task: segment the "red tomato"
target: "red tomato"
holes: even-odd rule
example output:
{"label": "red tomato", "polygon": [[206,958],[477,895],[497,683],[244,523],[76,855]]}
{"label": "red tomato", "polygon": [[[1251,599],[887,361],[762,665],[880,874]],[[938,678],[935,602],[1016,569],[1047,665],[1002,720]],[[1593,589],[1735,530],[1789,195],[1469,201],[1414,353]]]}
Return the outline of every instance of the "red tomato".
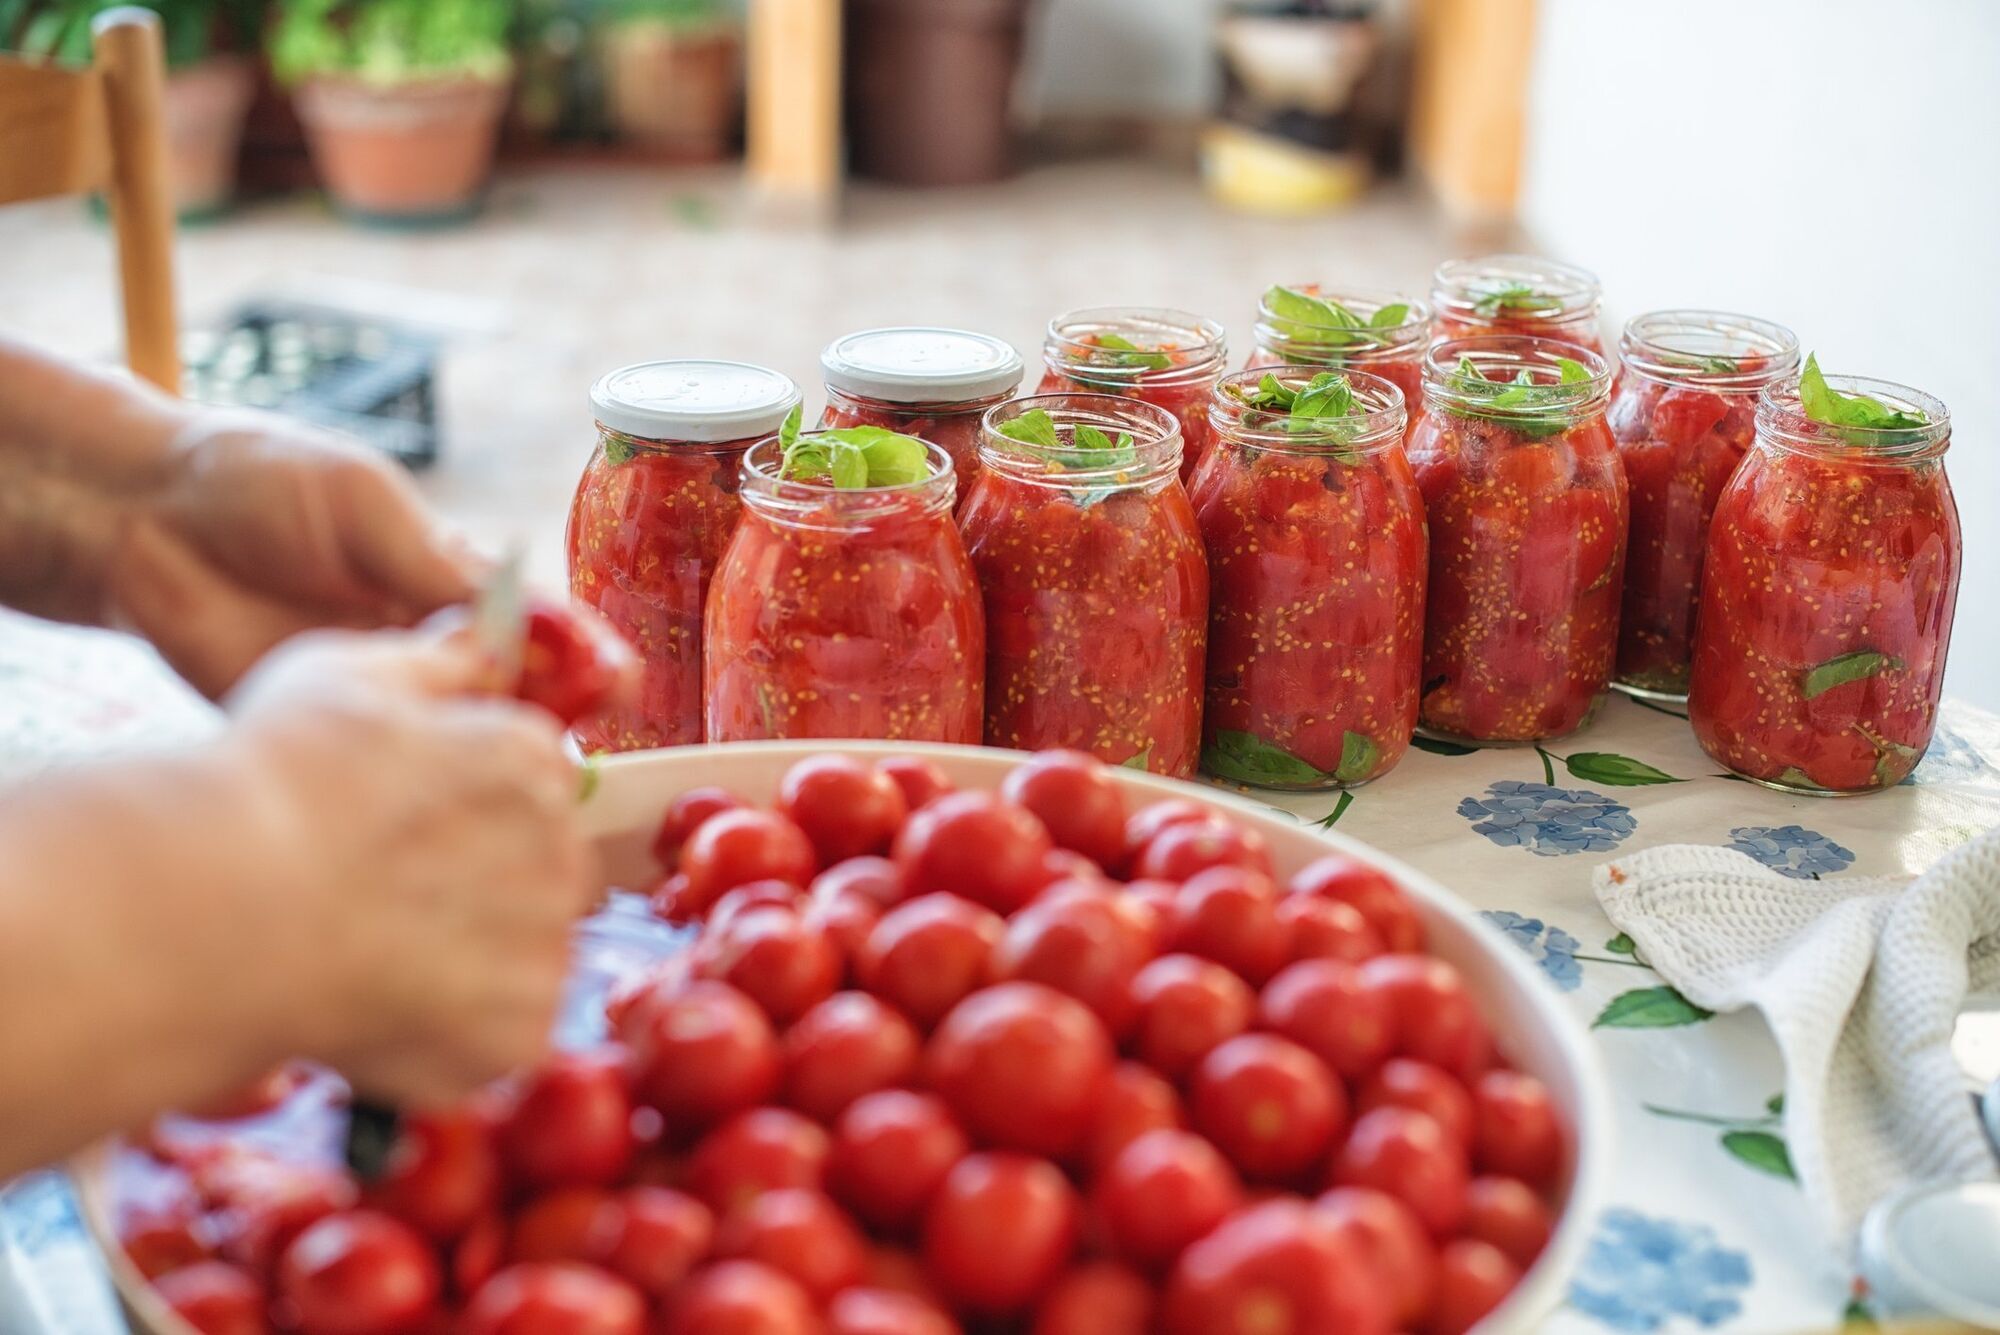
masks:
{"label": "red tomato", "polygon": [[962,1335],[960,1328],[952,1318],[924,1299],[912,1294],[881,1289],[864,1287],[849,1289],[836,1296],[827,1308],[827,1335]]}
{"label": "red tomato", "polygon": [[1463,1218],[1468,1171],[1464,1149],[1428,1114],[1412,1109],[1388,1105],[1362,1114],[1355,1123],[1347,1141],[1335,1157],[1332,1178],[1337,1185],[1375,1188],[1403,1201],[1435,1237],[1442,1238],[1457,1232]]}
{"label": "red tomato", "polygon": [[1473,1083],[1472,1096],[1475,1116],[1472,1140],[1474,1160],[1481,1170],[1516,1177],[1542,1188],[1552,1184],[1564,1158],[1564,1136],[1560,1117],[1545,1086],[1532,1076],[1495,1068],[1484,1073]]}
{"label": "red tomato", "polygon": [[997,977],[1041,983],[1089,1005],[1110,1033],[1118,1037],[1129,1027],[1134,1012],[1130,985],[1139,968],[1153,955],[1150,913],[1120,894],[1098,886],[1069,881],[1054,886],[1012,917],[992,959]]}
{"label": "red tomato", "polygon": [[727,982],[759,1005],[775,1024],[784,1025],[833,993],[840,980],[843,963],[830,941],[799,914],[788,908],[761,907],[721,925],[712,920],[692,955],[693,976]]}
{"label": "red tomato", "polygon": [[835,1127],[828,1167],[830,1189],[849,1209],[875,1227],[894,1230],[915,1223],[950,1170],[970,1150],[968,1140],[940,1098],[902,1090],[887,1090],[863,1096],[848,1107]]}
{"label": "red tomato", "polygon": [[514,1262],[602,1261],[615,1245],[623,1225],[622,1209],[617,1195],[602,1187],[564,1187],[530,1199],[514,1216],[508,1254]]}
{"label": "red tomato", "polygon": [[806,833],[823,864],[884,852],[910,810],[902,788],[888,775],[851,756],[830,754],[810,757],[793,765],[781,779],[776,808]]}
{"label": "red tomato", "polygon": [[1211,809],[1192,800],[1175,798],[1153,803],[1132,814],[1125,823],[1123,863],[1128,866],[1134,862],[1155,837],[1171,825],[1208,820],[1212,814]]}
{"label": "red tomato", "polygon": [[1109,881],[1099,864],[1081,854],[1058,846],[1044,855],[1041,874],[1041,885],[1044,890],[1063,882],[1084,883],[1101,886],[1108,885]]}
{"label": "red tomato", "polygon": [[1336,1231],[1302,1202],[1281,1198],[1244,1210],[1186,1249],[1175,1268],[1163,1304],[1165,1335],[1385,1335],[1389,1331],[1388,1300],[1380,1280]]}
{"label": "red tomato", "polygon": [[988,1314],[1006,1314],[1026,1310],[1052,1283],[1069,1258],[1077,1237],[1079,1209],[1073,1190],[1059,1169],[1044,1160],[1011,1153],[974,1153],[963,1158],[950,1170],[925,1214],[923,1252],[928,1273],[962,1310]]}
{"label": "red tomato", "polygon": [[677,861],[680,849],[693,832],[711,816],[746,805],[741,798],[721,787],[698,787],[682,793],[670,803],[653,840],[652,851],[662,867],[672,871]]}
{"label": "red tomato", "polygon": [[1170,882],[1153,880],[1135,880],[1124,884],[1122,895],[1125,902],[1133,908],[1135,916],[1145,916],[1150,920],[1152,952],[1157,953],[1164,949],[1167,936],[1173,917],[1173,908],[1180,886]]}
{"label": "red tomato", "polygon": [[831,1123],[856,1097],[907,1083],[917,1070],[922,1040],[904,1017],[866,992],[848,991],[834,994],[804,1014],[784,1036],[785,1069],[784,1098],[787,1103],[819,1121]]}
{"label": "red tomato", "polygon": [[1288,884],[1289,891],[1348,903],[1358,910],[1380,937],[1388,951],[1407,954],[1423,950],[1424,936],[1421,921],[1409,899],[1386,873],[1345,853],[1332,853],[1317,860],[1295,874]]}
{"label": "red tomato", "polygon": [[1124,854],[1126,813],[1123,795],[1109,767],[1091,755],[1079,751],[1055,750],[1040,752],[1008,774],[1001,788],[1002,796],[1031,812],[1046,826],[1055,845],[1083,855],[1100,867],[1117,866]]}
{"label": "red tomato", "polygon": [[1411,1058],[1394,1058],[1384,1063],[1360,1088],[1356,1103],[1357,1113],[1391,1105],[1411,1108],[1430,1114],[1455,1142],[1470,1149],[1473,1134],[1474,1114],[1472,1098],[1462,1083],[1439,1067]]}
{"label": "red tomato", "polygon": [[1474,1178],[1467,1187],[1463,1234],[1493,1244],[1523,1270],[1533,1265],[1553,1233],[1554,1221],[1550,1208],[1534,1190],[1517,1178],[1491,1175]]}
{"label": "red tomato", "polygon": [[1169,1267],[1187,1245],[1205,1235],[1243,1203],[1243,1189],[1236,1172],[1211,1143],[1201,1137],[1179,1130],[1156,1130],[1140,1135],[1129,1143],[1101,1171],[1092,1186],[1091,1205],[1113,1251],[1123,1259],[1146,1269]]}
{"label": "red tomato", "polygon": [[696,1146],[688,1165],[688,1188],[721,1217],[766,1191],[789,1188],[820,1188],[825,1180],[830,1140],[825,1130],[799,1114],[780,1108],[755,1108],[734,1117],[712,1131]]}
{"label": "red tomato", "polygon": [[884,857],[862,856],[842,860],[828,867],[814,878],[811,887],[812,898],[817,901],[856,893],[877,909],[885,911],[908,897],[900,872],[894,863]]}
{"label": "red tomato", "polygon": [[875,768],[892,779],[902,791],[909,811],[914,812],[936,798],[952,791],[953,786],[940,767],[930,760],[915,756],[893,756],[877,761]]}
{"label": "red tomato", "polygon": [[767,1099],[776,1089],[781,1073],[777,1039],[764,1012],[740,991],[723,982],[697,981],[641,999],[626,1015],[619,1034],[633,1053],[639,1098],[665,1115],[674,1126],[708,1124]]}
{"label": "red tomato", "polygon": [[442,1280],[436,1255],[421,1235],[389,1215],[367,1210],[351,1210],[328,1215],[305,1228],[287,1246],[278,1266],[277,1297],[289,1306],[301,1335],[402,1335],[430,1317],[438,1302]]}
{"label": "red tomato", "polygon": [[1149,1335],[1152,1329],[1154,1294],[1145,1280],[1123,1267],[1105,1262],[1090,1262],[1070,1270],[1058,1280],[1038,1306],[1030,1335]]}
{"label": "red tomato", "polygon": [[1382,1286],[1390,1302],[1390,1315],[1395,1326],[1407,1329],[1420,1318],[1428,1306],[1435,1282],[1436,1250],[1421,1221],[1402,1201],[1381,1191],[1359,1187],[1337,1187],[1320,1196],[1314,1207],[1350,1244]]}
{"label": "red tomato", "polygon": [[633,1185],[618,1195],[621,1223],[616,1241],[604,1255],[604,1265],[653,1300],[665,1300],[707,1254],[714,1236],[714,1216],[707,1207],[690,1195],[665,1187]]}
{"label": "red tomato", "polygon": [[757,908],[777,908],[796,912],[803,908],[806,896],[798,888],[784,881],[765,880],[747,883],[730,890],[716,900],[706,916],[704,939],[719,932]]}
{"label": "red tomato", "polygon": [[412,1112],[401,1118],[396,1141],[381,1177],[367,1188],[366,1204],[397,1217],[440,1243],[457,1238],[478,1219],[498,1207],[502,1184],[500,1160],[487,1118],[466,1108],[439,1112]]}
{"label": "red tomato", "polygon": [[1382,994],[1392,1014],[1396,1052],[1438,1065],[1462,1079],[1473,1079],[1491,1061],[1491,1036],[1456,969],[1443,961],[1426,955],[1388,954],[1359,965],[1361,984]]}
{"label": "red tomato", "polygon": [[1245,1034],[1222,1043],[1203,1057],[1192,1077],[1189,1102],[1194,1126],[1209,1138],[1248,1176],[1273,1183],[1292,1178],[1319,1161],[1344,1130],[1347,1114],[1345,1090],[1322,1062],[1298,1044],[1275,1035]]}
{"label": "red tomato", "polygon": [[[540,1189],[564,1185],[607,1185],[622,1176],[637,1149],[632,1128],[633,1108],[624,1052],[609,1050],[591,1053],[558,1053],[547,1058],[529,1077],[499,1131],[500,1150],[511,1172],[526,1187]],[[474,1202],[481,1209],[491,1204],[490,1197]]]}
{"label": "red tomato", "polygon": [[[816,893],[804,912],[807,924],[824,935],[841,959],[851,966],[864,949],[867,938],[881,918],[881,911],[861,889],[835,886]],[[845,972],[852,975],[850,966]]]}
{"label": "red tomato", "polygon": [[1429,1314],[1420,1328],[1424,1335],[1461,1335],[1470,1330],[1503,1301],[1519,1281],[1521,1271],[1498,1248],[1475,1238],[1460,1238],[1447,1243],[1439,1253],[1437,1289]]}
{"label": "red tomato", "polygon": [[1358,963],[1385,951],[1383,939],[1355,907],[1343,901],[1302,894],[1281,895],[1275,910],[1280,926],[1286,932],[1290,960],[1327,959]]}
{"label": "red tomato", "polygon": [[503,1216],[489,1213],[476,1221],[463,1233],[449,1253],[450,1280],[456,1295],[462,1300],[477,1292],[501,1267],[506,1258],[508,1243],[508,1228]]}
{"label": "red tomato", "polygon": [[119,1220],[118,1237],[120,1246],[136,1269],[149,1279],[210,1259],[208,1250],[194,1234],[195,1219],[191,1208],[184,1210],[140,1212]]}
{"label": "red tomato", "polygon": [[1264,1026],[1306,1047],[1342,1077],[1352,1080],[1367,1076],[1391,1054],[1394,1038],[1391,1012],[1384,994],[1364,988],[1354,965],[1330,959],[1309,959],[1287,966],[1266,985],[1259,999],[1259,1017]]}
{"label": "red tomato", "polygon": [[1207,815],[1202,820],[1177,822],[1166,827],[1144,845],[1132,867],[1135,878],[1159,879],[1180,882],[1212,867],[1235,866],[1269,875],[1272,866],[1262,834],[1221,816]]}
{"label": "red tomato", "polygon": [[716,1256],[757,1261],[789,1275],[817,1302],[824,1303],[840,1290],[862,1282],[868,1255],[864,1239],[846,1215],[828,1198],[817,1191],[790,1189],[765,1192],[726,1217],[715,1238]]}
{"label": "red tomato", "polygon": [[572,1263],[515,1265],[494,1275],[467,1306],[458,1329],[462,1335],[643,1335],[646,1311],[642,1297],[631,1285],[593,1266]]}
{"label": "red tomato", "polygon": [[578,604],[529,595],[520,668],[511,693],[517,699],[541,707],[566,726],[599,709],[632,684],[637,668],[637,658],[622,636],[593,611]]}
{"label": "red tomato", "polygon": [[322,1166],[295,1163],[255,1151],[231,1154],[197,1172],[196,1186],[218,1210],[212,1217],[217,1226],[216,1248],[222,1258],[242,1265],[259,1275],[269,1275],[285,1248],[307,1225],[353,1206],[358,1192],[346,1173]]}
{"label": "red tomato", "polygon": [[670,1306],[664,1335],[820,1335],[822,1328],[809,1296],[794,1280],[770,1267],[755,1261],[723,1261],[698,1272]]}
{"label": "red tomato", "polygon": [[1132,991],[1137,1013],[1133,1042],[1138,1057],[1171,1079],[1183,1076],[1215,1046],[1247,1030],[1255,1007],[1255,996],[1242,980],[1221,965],[1186,954],[1163,955],[1145,966],[1134,978]]}
{"label": "red tomato", "polygon": [[1152,1069],[1137,1062],[1121,1062],[1114,1067],[1105,1083],[1097,1111],[1079,1155],[1084,1167],[1093,1172],[1101,1169],[1134,1140],[1150,1131],[1183,1129],[1185,1120],[1180,1098],[1173,1085]]}
{"label": "red tomato", "polygon": [[913,814],[895,839],[893,857],[915,893],[949,892],[1002,913],[1009,913],[1029,902],[1043,883],[1042,860],[1052,847],[1048,831],[1030,812],[990,793],[962,792],[946,795]]}
{"label": "red tomato", "polygon": [[854,962],[858,979],[866,989],[899,1008],[921,1027],[932,1025],[954,1005],[990,979],[992,951],[1004,932],[1005,923],[993,912],[949,893],[927,894],[901,904],[883,916]]}
{"label": "red tomato", "polygon": [[1085,1133],[1113,1061],[1112,1045],[1095,1015],[1077,1000],[1036,983],[1010,982],[979,991],[958,1004],[939,1025],[925,1054],[927,1081],[974,1136],[997,1146],[1050,1155],[1066,1154]]}
{"label": "red tomato", "polygon": [[866,1287],[914,1296],[939,1307],[943,1307],[943,1300],[925,1273],[920,1258],[913,1252],[889,1245],[879,1245],[871,1249]]}
{"label": "red tomato", "polygon": [[152,1286],[162,1302],[201,1335],[266,1335],[270,1328],[265,1316],[266,1296],[257,1279],[242,1268],[222,1262],[202,1261],[157,1277]]}
{"label": "red tomato", "polygon": [[[1287,962],[1288,941],[1276,915],[1277,891],[1267,875],[1238,866],[1220,865],[1193,874],[1177,892],[1168,932],[1169,948],[1219,962],[1253,985],[1261,984]],[[1194,831],[1200,828],[1190,825],[1177,828]]]}
{"label": "red tomato", "polygon": [[697,826],[680,851],[679,869],[686,882],[678,901],[685,916],[700,916],[726,891],[754,881],[779,880],[802,888],[810,882],[817,866],[812,844],[797,824],[774,812],[746,808],[722,811]]}

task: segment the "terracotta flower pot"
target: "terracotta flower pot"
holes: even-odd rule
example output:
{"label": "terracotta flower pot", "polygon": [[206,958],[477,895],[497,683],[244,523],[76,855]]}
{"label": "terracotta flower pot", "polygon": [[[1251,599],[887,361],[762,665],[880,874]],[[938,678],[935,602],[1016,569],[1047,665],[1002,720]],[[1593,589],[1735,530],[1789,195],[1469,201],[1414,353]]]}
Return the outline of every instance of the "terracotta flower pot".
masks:
{"label": "terracotta flower pot", "polygon": [[1013,94],[1024,43],[1029,0],[846,0],[846,115],[852,165],[860,174],[905,184],[944,185],[991,181],[1008,175],[1014,166]]}
{"label": "terracotta flower pot", "polygon": [[405,226],[453,222],[475,213],[491,170],[499,122],[507,101],[507,81],[462,78],[377,86],[350,79],[328,77],[309,80],[298,89],[296,104],[317,172],[341,212],[362,221]]}
{"label": "terracotta flower pot", "polygon": [[247,111],[254,92],[254,66],[241,56],[214,56],[168,74],[165,96],[165,121],[169,155],[169,171],[177,212],[183,221],[211,217],[226,209],[234,192],[238,157]]}
{"label": "terracotta flower pot", "polygon": [[735,139],[740,113],[742,81],[741,37],[734,23],[715,23],[696,26],[637,21],[617,25],[606,34],[604,62],[610,118],[620,138],[686,159],[711,161],[727,156]]}

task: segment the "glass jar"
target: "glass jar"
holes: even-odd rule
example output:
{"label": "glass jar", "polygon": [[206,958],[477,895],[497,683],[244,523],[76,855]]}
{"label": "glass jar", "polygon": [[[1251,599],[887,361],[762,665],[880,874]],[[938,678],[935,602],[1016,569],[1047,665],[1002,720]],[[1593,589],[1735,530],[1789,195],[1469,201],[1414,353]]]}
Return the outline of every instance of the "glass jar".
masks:
{"label": "glass jar", "polygon": [[1767,388],[1758,402],[1755,445],[1725,488],[1712,516],[1690,680],[1689,715],[1697,738],[1708,754],[1737,775],[1786,791],[1816,795],[1873,791],[1899,783],[1915,767],[1933,734],[1962,564],[1958,513],[1942,460],[1951,436],[1946,405],[1908,387],[1855,377],[1829,376],[1835,392],[1869,395],[1896,410],[1923,414],[1922,425],[1901,429],[1827,426],[1810,420],[1801,407],[1796,376]]}
{"label": "glass jar", "polygon": [[1709,520],[1718,497],[1752,442],[1758,391],[1798,371],[1797,337],[1781,326],[1742,315],[1681,309],[1640,315],[1625,325],[1620,346],[1622,367],[1607,415],[1629,486],[1629,537],[1615,685],[1634,695],[1671,700],[1685,699]]}
{"label": "glass jar", "polygon": [[1429,732],[1479,743],[1524,743],[1563,736],[1584,726],[1601,706],[1614,666],[1627,528],[1626,483],[1605,418],[1611,376],[1604,359],[1573,345],[1523,337],[1492,337],[1444,342],[1426,355],[1425,414],[1406,447],[1426,504],[1430,543],[1421,725]]}
{"label": "glass jar", "polygon": [[1418,719],[1427,563],[1423,501],[1403,449],[1406,406],[1400,389],[1384,377],[1348,371],[1355,415],[1301,423],[1245,403],[1266,376],[1295,391],[1322,371],[1314,366],[1247,370],[1223,378],[1210,404],[1213,447],[1196,471],[1191,497],[1208,555],[1211,591],[1204,725],[1203,768],[1220,777],[1267,787],[1299,790],[1357,786],[1391,769],[1406,751]]}
{"label": "glass jar", "polygon": [[1434,311],[1430,335],[1432,343],[1488,335],[1512,335],[1540,337],[1581,346],[1602,357],[1603,343],[1600,327],[1601,284],[1595,275],[1578,267],[1533,256],[1505,254],[1441,263],[1434,272],[1432,299]]}
{"label": "glass jar", "polygon": [[843,489],[826,482],[783,479],[783,449],[774,437],[752,447],[742,459],[740,487],[745,513],[716,575],[706,616],[705,673],[706,722],[710,741],[815,738],[902,740],[978,744],[981,725],[984,637],[978,587],[951,515],[955,486],[949,455],[935,445],[927,446],[932,472],[924,480],[906,485]]}
{"label": "glass jar", "polygon": [[[1393,382],[1403,395],[1408,426],[1414,426],[1416,406],[1421,403],[1422,364],[1429,338],[1430,308],[1425,303],[1388,293],[1326,288],[1316,283],[1268,289],[1262,298],[1254,334],[1255,346],[1245,369],[1284,365],[1367,372]],[[1403,316],[1377,327],[1372,323],[1382,311],[1403,307]],[[1343,309],[1365,325],[1360,329],[1338,316]],[[1339,309],[1317,310],[1332,303]]]}
{"label": "glass jar", "polygon": [[[958,517],[984,595],[988,631],[986,741],[990,745],[1033,750],[1058,746],[1087,751],[1109,762],[1187,778],[1199,759],[1201,696],[1208,614],[1208,573],[1195,517],[1177,475],[1183,437],[1172,413],[1136,399],[1086,394],[1055,394],[1016,399],[988,411],[982,445],[982,474],[967,495]],[[1002,435],[1004,425],[1038,409],[1051,417],[1060,444],[1052,449]],[[1130,447],[1103,452],[1074,447],[1079,426],[1101,429],[1114,442],[1130,435]]]}
{"label": "glass jar", "polygon": [[570,591],[624,634],[642,658],[641,687],[634,701],[578,722],[574,731],[585,750],[627,750],[702,742],[702,619],[711,577],[739,520],[738,469],[742,454],[756,439],[774,432],[801,397],[796,384],[777,371],[733,362],[678,360],[637,364],[606,374],[590,390],[599,439],[579,481],[568,518],[566,545]]}
{"label": "glass jar", "polygon": [[1209,394],[1227,362],[1226,332],[1221,323],[1172,309],[1108,307],[1075,310],[1050,321],[1043,350],[1045,370],[1037,392],[1117,394],[1162,408],[1175,418],[1182,438],[1180,476],[1185,482],[1208,444],[1206,409]]}
{"label": "glass jar", "polygon": [[904,327],[861,331],[835,340],[820,354],[827,400],[820,424],[823,429],[870,425],[921,438],[942,448],[952,459],[961,499],[977,473],[981,422],[986,409],[1016,393],[1023,375],[1023,361],[1013,348],[999,339],[966,331],[940,328]]}

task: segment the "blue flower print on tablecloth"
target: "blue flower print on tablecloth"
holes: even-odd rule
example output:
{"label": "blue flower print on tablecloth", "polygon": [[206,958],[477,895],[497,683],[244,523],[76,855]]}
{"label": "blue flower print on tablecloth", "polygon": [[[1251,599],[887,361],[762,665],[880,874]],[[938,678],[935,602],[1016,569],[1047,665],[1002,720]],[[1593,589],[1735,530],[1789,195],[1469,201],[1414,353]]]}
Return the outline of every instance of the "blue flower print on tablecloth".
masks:
{"label": "blue flower print on tablecloth", "polygon": [[1529,955],[1562,991],[1572,991],[1581,985],[1582,970],[1575,956],[1580,944],[1576,938],[1562,929],[1539,919],[1504,910],[1485,910],[1480,915],[1498,928],[1512,941]]}
{"label": "blue flower print on tablecloth", "polygon": [[1587,789],[1564,789],[1538,783],[1504,780],[1489,785],[1484,798],[1466,797],[1458,804],[1457,813],[1473,823],[1473,830],[1499,846],[1523,848],[1540,856],[1612,851],[1636,830],[1636,821],[1627,806]]}
{"label": "blue flower print on tablecloth", "polygon": [[45,1171],[22,1176],[0,1193],[0,1253],[9,1237],[23,1255],[31,1259],[57,1247],[78,1245],[84,1236],[84,1224],[68,1179],[60,1173]]}
{"label": "blue flower print on tablecloth", "polygon": [[1747,1253],[1721,1246],[1709,1226],[1650,1217],[1626,1207],[1607,1210],[1571,1284],[1569,1301],[1572,1307],[1618,1331],[1654,1333],[1676,1318],[1686,1318],[1710,1328],[1741,1312],[1741,1295],[1753,1278]]}
{"label": "blue flower print on tablecloth", "polygon": [[1967,783],[1990,779],[1995,771],[1979,750],[1947,724],[1940,722],[1936,727],[1929,746],[1913,772],[1902,781],[1906,785],[1924,785],[1942,783]]}
{"label": "blue flower print on tablecloth", "polygon": [[1811,879],[1844,871],[1853,863],[1855,855],[1847,848],[1816,832],[1797,825],[1780,827],[1738,827],[1730,831],[1731,847],[1785,876],[1798,879]]}

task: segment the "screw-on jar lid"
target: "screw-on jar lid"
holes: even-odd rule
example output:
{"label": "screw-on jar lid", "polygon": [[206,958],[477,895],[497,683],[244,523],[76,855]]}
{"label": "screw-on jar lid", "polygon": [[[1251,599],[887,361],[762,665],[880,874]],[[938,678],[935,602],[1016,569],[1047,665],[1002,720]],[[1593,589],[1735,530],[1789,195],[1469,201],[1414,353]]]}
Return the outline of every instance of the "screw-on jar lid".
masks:
{"label": "screw-on jar lid", "polygon": [[1023,376],[1023,360],[1009,344],[987,335],[948,328],[899,327],[868,330],[845,335],[827,346],[820,358],[827,386],[845,393],[892,402],[951,402],[1011,392]]}
{"label": "screw-on jar lid", "polygon": [[1865,1215],[1856,1247],[1859,1267],[1878,1305],[1890,1315],[1947,1317],[1990,1330],[2000,1323],[2000,1183],[1988,1180],[1959,1183],[1922,1183],[1905,1188],[1876,1203]]}
{"label": "screw-on jar lid", "polygon": [[796,383],[778,371],[739,362],[687,359],[648,362],[627,366],[604,375],[591,387],[590,398],[595,419],[611,430],[648,440],[714,442],[768,435],[776,431],[802,396]]}

